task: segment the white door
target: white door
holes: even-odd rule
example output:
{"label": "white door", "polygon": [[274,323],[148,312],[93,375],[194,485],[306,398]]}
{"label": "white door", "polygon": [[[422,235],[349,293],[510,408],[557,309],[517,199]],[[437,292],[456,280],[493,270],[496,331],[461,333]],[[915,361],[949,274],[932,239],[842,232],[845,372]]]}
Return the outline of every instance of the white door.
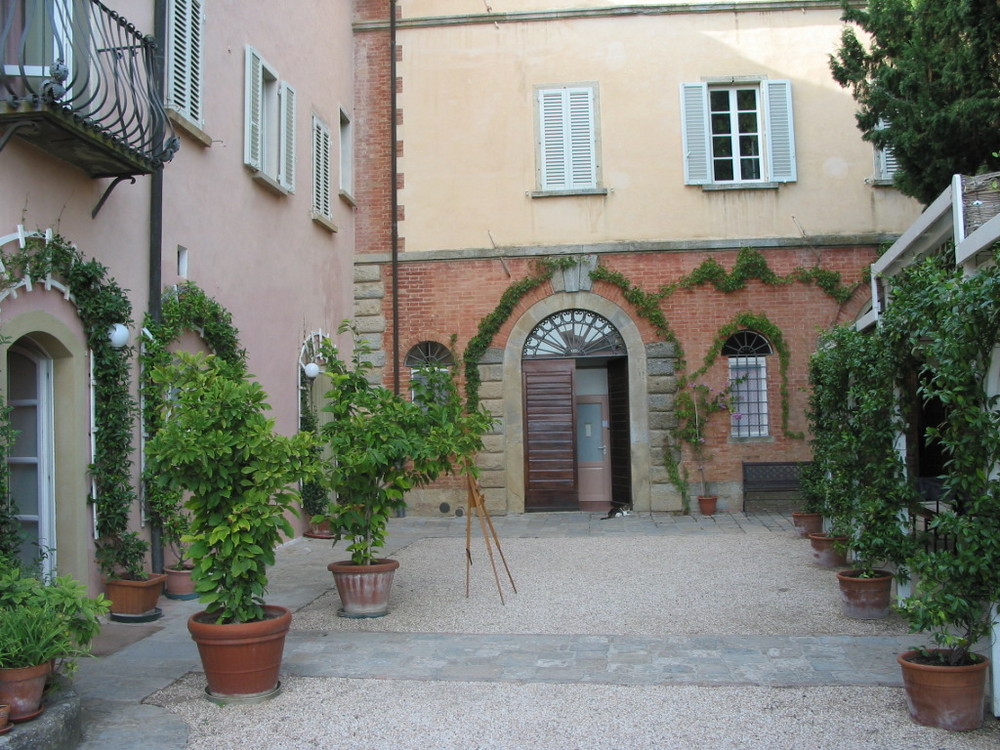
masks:
{"label": "white door", "polygon": [[11,346],[7,356],[7,384],[8,404],[11,409],[11,425],[17,433],[8,460],[10,475],[10,502],[14,505],[24,538],[21,550],[21,559],[28,565],[41,561],[41,572],[47,575],[55,571],[55,518],[52,485],[52,395],[51,360],[35,346]]}

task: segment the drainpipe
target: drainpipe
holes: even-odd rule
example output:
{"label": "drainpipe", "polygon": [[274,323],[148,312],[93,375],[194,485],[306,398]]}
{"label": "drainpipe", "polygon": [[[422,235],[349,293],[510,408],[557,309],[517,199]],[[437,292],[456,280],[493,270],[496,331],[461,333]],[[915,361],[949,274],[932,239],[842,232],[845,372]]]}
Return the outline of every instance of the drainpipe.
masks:
{"label": "drainpipe", "polygon": [[400,357],[399,322],[399,293],[398,289],[399,269],[398,192],[397,135],[397,76],[396,53],[396,0],[389,0],[390,59],[390,143],[391,167],[390,171],[391,183],[391,261],[392,295],[391,299],[392,311],[392,346],[393,392],[398,395],[400,391],[399,361]]}
{"label": "drainpipe", "polygon": [[[149,237],[149,267],[148,312],[153,322],[159,322],[161,317],[162,258],[163,200],[163,166],[151,174]],[[164,54],[166,38],[166,0],[154,0],[154,20],[153,35],[155,40],[152,89],[162,96],[164,91]],[[161,527],[157,524],[152,522],[150,546],[152,572],[158,573],[163,571],[164,561]],[[153,143],[159,143],[164,135],[162,129],[158,127],[158,132],[154,133]],[[142,337],[141,333],[139,337],[141,347]]]}

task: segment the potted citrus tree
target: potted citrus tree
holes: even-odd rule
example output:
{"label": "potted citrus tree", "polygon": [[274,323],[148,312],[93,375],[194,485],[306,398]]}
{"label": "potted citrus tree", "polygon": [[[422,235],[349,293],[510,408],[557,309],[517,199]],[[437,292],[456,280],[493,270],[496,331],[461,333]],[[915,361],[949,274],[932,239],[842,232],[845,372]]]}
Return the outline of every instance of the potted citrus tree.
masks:
{"label": "potted citrus tree", "polygon": [[[471,459],[482,448],[482,436],[495,420],[484,410],[465,411],[450,372],[441,368],[425,368],[412,380],[413,400],[408,400],[371,381],[370,346],[355,335],[351,359],[345,362],[331,345],[325,353],[326,372],[330,385],[323,408],[328,417],[321,430],[332,460],[326,466],[327,484],[337,496],[329,515],[335,543],[345,540],[350,559],[329,564],[343,604],[338,614],[347,617],[378,617],[387,613],[389,592],[398,561],[377,556],[385,543],[389,518],[406,508],[406,492],[457,470],[473,470]],[[353,328],[345,322],[338,331],[353,333]]]}
{"label": "potted citrus tree", "polygon": [[147,468],[163,489],[190,493],[186,502],[190,527],[183,540],[188,543],[195,589],[206,608],[189,618],[188,628],[198,645],[208,683],[209,697],[219,702],[265,698],[276,694],[284,640],[292,619],[289,609],[263,602],[267,586],[267,567],[275,562],[274,550],[283,537],[294,534],[286,514],[295,512],[299,496],[290,484],[312,477],[318,470],[313,450],[314,436],[301,432],[289,437],[276,434],[262,387],[237,368],[213,355],[179,353],[177,362],[154,369],[151,381],[172,395],[164,400],[165,420],[147,445]]}

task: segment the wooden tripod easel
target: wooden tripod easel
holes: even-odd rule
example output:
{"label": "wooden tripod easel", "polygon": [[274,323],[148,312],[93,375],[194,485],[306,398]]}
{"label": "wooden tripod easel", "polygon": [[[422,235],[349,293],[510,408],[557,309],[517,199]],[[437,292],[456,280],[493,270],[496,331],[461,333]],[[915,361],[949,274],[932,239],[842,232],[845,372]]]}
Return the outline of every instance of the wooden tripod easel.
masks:
{"label": "wooden tripod easel", "polygon": [[495,544],[508,576],[514,593],[517,593],[517,589],[503,553],[497,533],[485,504],[485,500],[471,472],[467,473],[468,497],[466,540],[466,557],[467,561],[466,576],[466,597],[469,598],[470,580],[472,559],[471,552],[471,536],[472,516],[474,511],[479,519],[501,602],[505,606],[501,584],[491,545],[490,533]]}

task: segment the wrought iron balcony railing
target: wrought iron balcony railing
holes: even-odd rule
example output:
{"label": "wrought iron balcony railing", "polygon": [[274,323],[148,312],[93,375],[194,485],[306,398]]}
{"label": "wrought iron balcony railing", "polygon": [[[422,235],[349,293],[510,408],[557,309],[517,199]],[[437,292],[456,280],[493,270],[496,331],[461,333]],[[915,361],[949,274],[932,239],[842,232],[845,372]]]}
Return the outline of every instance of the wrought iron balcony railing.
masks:
{"label": "wrought iron balcony railing", "polygon": [[139,32],[132,24],[97,0],[2,0],[0,23],[0,111],[0,149],[13,134],[81,168],[92,177],[118,177],[150,173],[161,169],[179,147],[166,115],[154,74],[154,39]]}

